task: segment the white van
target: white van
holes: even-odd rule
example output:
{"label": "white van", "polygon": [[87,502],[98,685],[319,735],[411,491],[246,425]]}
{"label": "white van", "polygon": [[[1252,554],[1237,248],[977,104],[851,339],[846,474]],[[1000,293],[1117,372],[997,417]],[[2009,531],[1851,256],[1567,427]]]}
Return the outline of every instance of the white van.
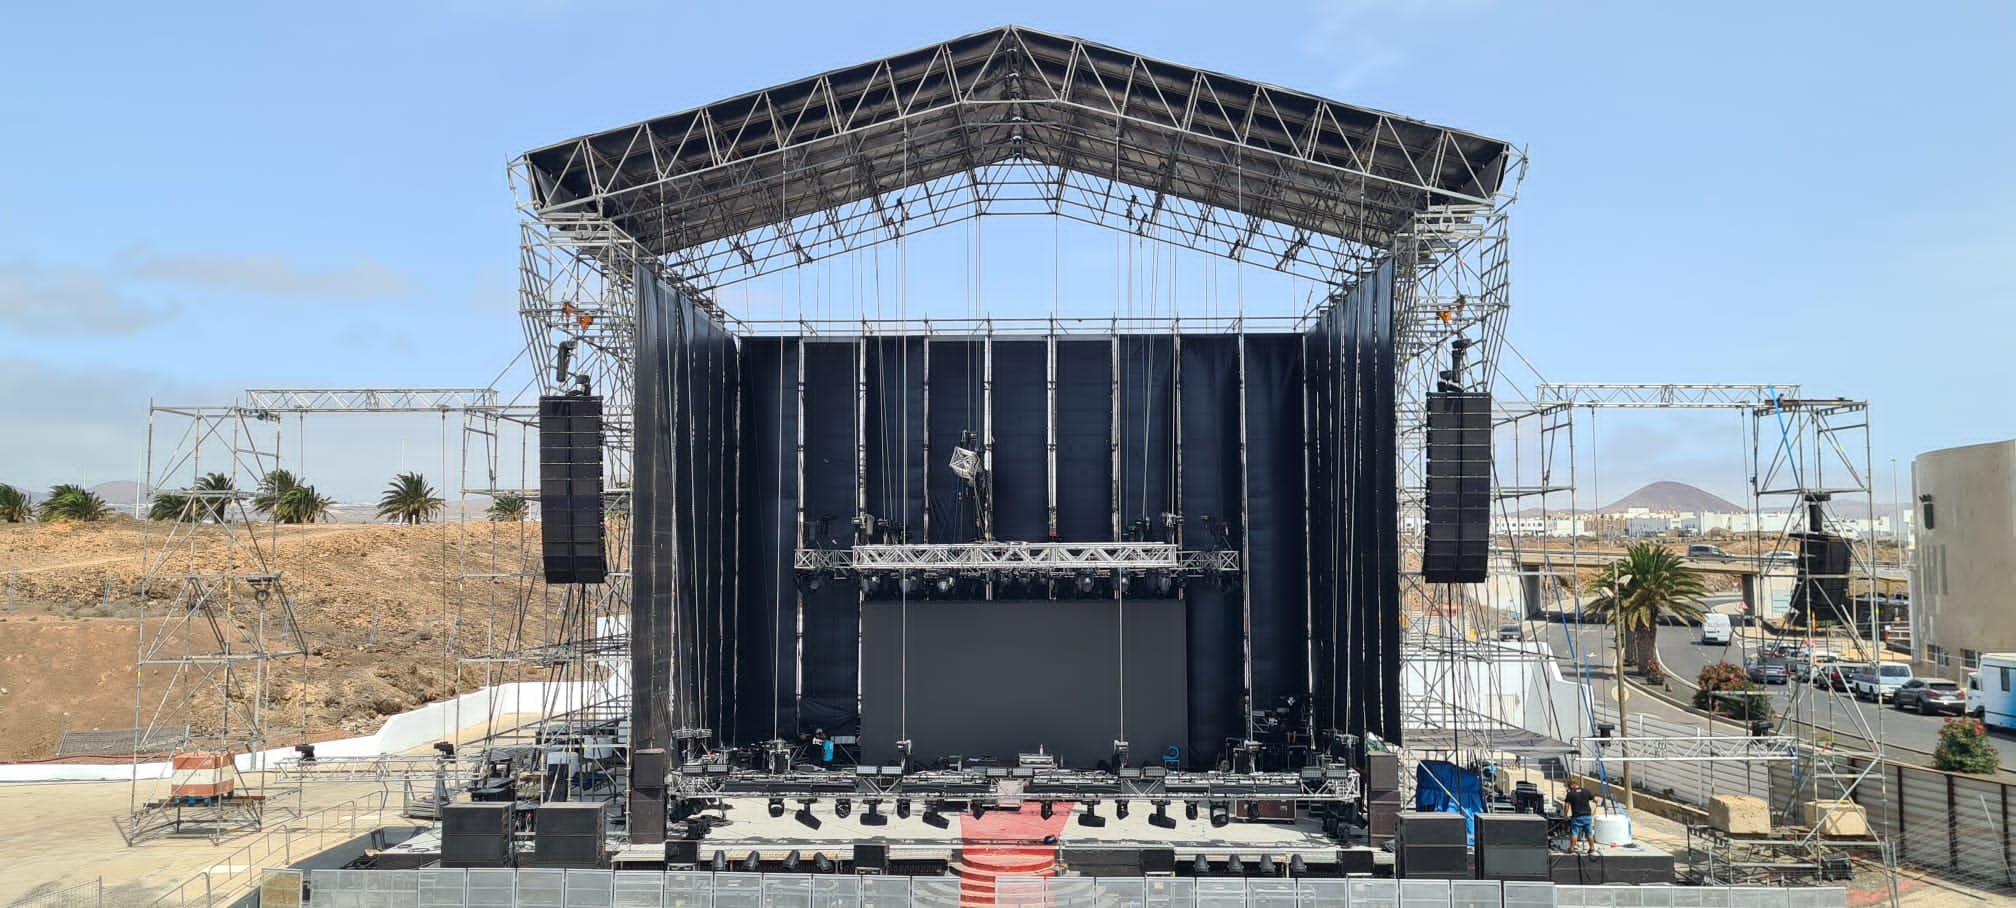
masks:
{"label": "white van", "polygon": [[1732,624],[1729,615],[1720,613],[1709,613],[1702,618],[1700,643],[1706,645],[1727,645],[1732,639]]}

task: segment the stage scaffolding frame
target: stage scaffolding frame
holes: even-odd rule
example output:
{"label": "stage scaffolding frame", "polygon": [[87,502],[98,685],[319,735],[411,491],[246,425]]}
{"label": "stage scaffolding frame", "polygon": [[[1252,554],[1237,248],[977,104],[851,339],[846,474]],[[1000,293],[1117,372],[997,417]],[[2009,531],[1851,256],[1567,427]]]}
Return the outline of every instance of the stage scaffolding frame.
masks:
{"label": "stage scaffolding frame", "polygon": [[[521,213],[520,310],[531,364],[549,394],[566,382],[551,370],[563,342],[616,414],[630,408],[638,270],[667,282],[737,335],[798,337],[1115,335],[1138,333],[1301,331],[1389,258],[1395,260],[1394,325],[1403,602],[1425,590],[1418,576],[1425,403],[1451,339],[1479,341],[1467,379],[1489,384],[1509,304],[1509,212],[1526,165],[1523,152],[1502,142],[1011,25],[676,114],[536,149],[510,164],[510,181]],[[723,287],[982,217],[1042,215],[1089,224],[1326,284],[1311,311],[1218,318],[881,319],[747,320],[713,297]],[[629,473],[628,426],[610,425],[611,475]],[[833,553],[800,551],[830,570]]]}
{"label": "stage scaffolding frame", "polygon": [[[284,417],[317,414],[439,414],[444,421],[459,416],[462,511],[453,573],[440,579],[457,584],[443,646],[455,694],[464,693],[464,666],[477,666],[493,684],[513,668],[599,681],[616,638],[601,634],[596,618],[609,614],[608,595],[568,591],[556,608],[550,593],[531,594],[531,585],[543,585],[536,560],[537,538],[531,540],[533,563],[500,564],[495,536],[488,541],[488,564],[471,563],[485,546],[469,525],[468,500],[523,496],[527,518],[539,494],[521,475],[515,485],[502,485],[499,464],[508,428],[516,427],[522,466],[537,419],[537,407],[503,402],[495,388],[363,388],[246,389],[234,404],[201,406],[151,405],[141,508],[163,493],[183,503],[175,519],[149,522],[143,536],[143,575],[139,586],[140,662],[143,672],[137,679],[134,764],[176,751],[205,748],[257,754],[304,733],[306,695],[299,724],[277,726],[271,702],[275,662],[306,657],[312,648],[296,622],[283,568],[274,552],[280,528],[248,507],[259,479],[285,463],[283,440],[305,444],[305,427],[292,439],[283,438]],[[201,827],[218,837],[260,823],[264,811],[231,804],[149,805],[136,782],[121,829],[132,844],[183,827]],[[389,784],[413,773],[388,771],[384,759],[349,769],[282,758],[240,776],[241,791],[267,792],[265,769],[281,784],[371,778]],[[606,724],[608,705],[554,695],[541,711],[554,722],[576,725]],[[480,644],[465,634],[463,611],[478,594],[487,596],[491,621]],[[494,712],[488,716],[491,743],[531,742],[539,729],[500,725]],[[496,620],[499,584],[513,584],[516,618],[500,632]],[[224,472],[231,489],[196,488],[195,479],[209,472]],[[611,491],[613,513],[624,513],[627,488]],[[149,607],[166,590],[166,611]],[[224,711],[210,722],[198,710]],[[234,618],[251,621],[235,635]]]}
{"label": "stage scaffolding frame", "polygon": [[[1867,402],[1843,399],[1804,399],[1799,384],[1713,383],[1555,383],[1538,381],[1531,400],[1498,402],[1495,429],[1538,422],[1538,478],[1531,486],[1519,457],[1527,446],[1514,434],[1513,483],[1503,483],[1505,464],[1494,459],[1494,479],[1501,504],[1537,496],[1544,539],[1551,538],[1553,496],[1568,494],[1570,530],[1565,554],[1549,543],[1541,546],[1538,577],[1525,576],[1518,532],[1509,534],[1511,573],[1519,575],[1521,608],[1531,608],[1532,590],[1581,566],[1584,510],[1577,503],[1576,411],[1623,410],[1726,411],[1742,417],[1752,531],[1764,528],[1766,499],[1793,499],[1784,522],[1773,534],[1774,549],[1787,551],[1802,523],[1798,520],[1808,496],[1819,493],[1831,523],[1839,517],[1831,506],[1835,494],[1859,495],[1875,521]],[[1807,859],[1799,867],[1818,873],[1825,819],[1809,828],[1794,829],[1803,801],[1829,801],[1828,818],[1865,783],[1888,789],[1883,773],[1882,710],[1873,722],[1829,685],[1800,684],[1773,734],[1719,732],[1711,724],[1699,737],[1633,736],[1623,721],[1615,738],[1587,732],[1575,738],[1579,755],[1621,767],[1624,786],[1631,786],[1631,765],[1661,763],[1791,763],[1799,785],[1768,798],[1780,838]],[[1877,561],[1873,544],[1866,550],[1856,545],[1849,576],[1876,589]],[[1837,623],[1847,631],[1849,647],[1867,653],[1877,635],[1862,636],[1846,603],[1835,603]],[[1615,704],[1599,704],[1586,692],[1579,727],[1616,719]],[[1879,843],[1884,869],[1895,889],[1894,851]],[[1454,659],[1467,647],[1460,643],[1443,649]],[[1568,555],[1565,568],[1553,565],[1559,554]],[[1560,481],[1561,457],[1566,456],[1566,481]],[[1816,650],[1809,621],[1808,652]],[[1511,517],[1517,505],[1500,504]],[[1726,853],[1715,857],[1728,866]],[[1705,841],[1728,843],[1711,835]]]}

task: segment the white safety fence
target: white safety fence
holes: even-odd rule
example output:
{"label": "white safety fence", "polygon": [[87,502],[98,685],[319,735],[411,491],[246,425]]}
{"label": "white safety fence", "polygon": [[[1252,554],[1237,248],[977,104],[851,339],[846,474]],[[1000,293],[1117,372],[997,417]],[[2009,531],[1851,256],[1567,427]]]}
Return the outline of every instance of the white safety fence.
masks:
{"label": "white safety fence", "polygon": [[[582,870],[425,869],[396,871],[312,870],[305,905],[315,908],[813,908],[960,907],[962,882],[957,877],[927,877]],[[1624,908],[1846,908],[1847,890],[1837,887],[1566,886],[1540,882],[1344,879],[1127,877],[1123,878],[1005,878],[997,882],[996,905],[1017,907],[1080,906],[1107,908],[1301,908],[1305,906],[1343,906],[1347,908]]]}

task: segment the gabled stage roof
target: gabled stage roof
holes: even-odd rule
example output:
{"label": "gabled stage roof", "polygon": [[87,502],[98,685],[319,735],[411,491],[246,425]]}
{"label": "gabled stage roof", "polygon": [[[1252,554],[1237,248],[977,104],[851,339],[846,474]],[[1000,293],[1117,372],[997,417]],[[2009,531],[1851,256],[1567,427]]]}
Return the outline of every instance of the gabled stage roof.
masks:
{"label": "gabled stage roof", "polygon": [[534,150],[519,163],[533,213],[546,223],[608,222],[700,287],[715,286],[980,214],[1049,213],[1165,237],[1207,251],[1272,268],[1335,277],[1360,269],[1376,250],[1388,250],[1409,216],[1433,204],[1492,204],[1516,155],[1507,142],[1019,26],[1006,26]]}

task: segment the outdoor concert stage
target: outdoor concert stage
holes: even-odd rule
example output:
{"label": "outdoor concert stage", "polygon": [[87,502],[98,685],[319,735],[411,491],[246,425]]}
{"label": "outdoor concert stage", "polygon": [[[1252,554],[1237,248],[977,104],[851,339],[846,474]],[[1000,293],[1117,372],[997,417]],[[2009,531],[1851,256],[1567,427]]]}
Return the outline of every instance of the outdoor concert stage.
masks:
{"label": "outdoor concert stage", "polygon": [[[626,428],[610,456],[629,458],[631,753],[654,761],[630,780],[632,815],[703,808],[721,795],[682,774],[726,772],[750,790],[786,788],[820,731],[836,741],[839,763],[889,769],[886,793],[930,791],[914,774],[957,766],[998,797],[1006,771],[1053,772],[1055,802],[1097,799],[1120,771],[1225,772],[1227,783],[1286,773],[1285,802],[1327,811],[1358,792],[1350,761],[1367,738],[1401,741],[1399,432],[1419,430],[1427,388],[1489,385],[1487,358],[1463,356],[1503,304],[1501,284],[1463,291],[1453,284],[1494,265],[1501,193],[1517,153],[1505,142],[1012,25],[527,152],[513,169],[529,214],[525,316],[532,349],[557,364],[550,394],[594,383]],[[1078,317],[752,322],[718,305],[720,287],[992,214],[1067,218],[1317,282],[1307,311],[1206,318]]]}

